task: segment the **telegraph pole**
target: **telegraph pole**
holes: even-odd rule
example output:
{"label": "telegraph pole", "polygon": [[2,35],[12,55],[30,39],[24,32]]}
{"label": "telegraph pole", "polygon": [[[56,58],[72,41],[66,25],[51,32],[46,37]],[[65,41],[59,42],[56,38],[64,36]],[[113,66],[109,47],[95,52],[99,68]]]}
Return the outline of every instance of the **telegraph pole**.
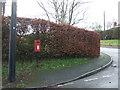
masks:
{"label": "telegraph pole", "polygon": [[2,12],[3,17],[5,13],[5,2],[6,4],[5,0],[2,4],[2,9],[3,11]]}
{"label": "telegraph pole", "polygon": [[120,0],[118,3],[118,25],[120,28]]}
{"label": "telegraph pole", "polygon": [[104,38],[103,38],[105,41],[105,10],[104,12],[104,16],[103,14],[104,22],[104,32],[103,30],[104,34],[103,32],[104,36],[103,34]]}
{"label": "telegraph pole", "polygon": [[10,33],[9,44],[9,59],[8,57],[9,61],[9,64],[8,77],[9,82],[14,82],[15,80],[15,65],[16,67],[15,63],[16,64],[15,60],[15,56],[16,52],[15,53],[16,49],[16,0],[12,0],[12,8],[11,21]]}
{"label": "telegraph pole", "polygon": [[105,30],[105,10],[104,12],[104,32]]}

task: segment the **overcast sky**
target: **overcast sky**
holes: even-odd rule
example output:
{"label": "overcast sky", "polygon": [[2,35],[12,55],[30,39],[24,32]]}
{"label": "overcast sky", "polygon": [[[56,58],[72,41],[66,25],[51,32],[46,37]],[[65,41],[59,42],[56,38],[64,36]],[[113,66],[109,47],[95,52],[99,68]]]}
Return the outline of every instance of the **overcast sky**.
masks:
{"label": "overcast sky", "polygon": [[[87,4],[86,5],[87,9],[88,7],[87,12],[86,19],[77,25],[79,27],[87,27],[91,25],[91,23],[93,23],[97,22],[99,24],[103,25],[103,13],[105,10],[106,16],[106,22],[110,22],[109,21],[111,22],[118,21],[118,3],[120,0],[83,0],[81,1],[91,2]],[[25,17],[38,18],[42,18],[47,20],[47,18],[44,14],[43,16],[44,12],[43,11],[39,6],[36,1],[37,0],[17,0],[17,16],[20,17]],[[11,14],[11,1],[13,0],[7,0],[6,6],[6,10],[5,14],[6,16],[10,16]],[[49,0],[41,0],[44,3]],[[70,1],[72,0],[68,0]]]}

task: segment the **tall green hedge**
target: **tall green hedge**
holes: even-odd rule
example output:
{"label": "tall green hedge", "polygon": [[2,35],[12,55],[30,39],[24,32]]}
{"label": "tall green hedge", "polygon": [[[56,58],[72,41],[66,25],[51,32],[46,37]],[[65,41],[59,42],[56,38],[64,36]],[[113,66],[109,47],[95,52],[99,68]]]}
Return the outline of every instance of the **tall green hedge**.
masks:
{"label": "tall green hedge", "polygon": [[120,27],[115,27],[117,28],[113,28],[109,30],[103,31],[100,32],[101,38],[101,40],[105,40],[103,39],[107,40],[116,39],[120,39],[119,37],[120,31]]}

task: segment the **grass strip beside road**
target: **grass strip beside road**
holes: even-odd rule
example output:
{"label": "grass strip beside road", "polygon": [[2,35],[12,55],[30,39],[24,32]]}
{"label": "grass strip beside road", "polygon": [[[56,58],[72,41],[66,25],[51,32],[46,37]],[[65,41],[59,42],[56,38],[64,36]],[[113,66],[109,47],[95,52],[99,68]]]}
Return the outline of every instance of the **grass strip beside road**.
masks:
{"label": "grass strip beside road", "polygon": [[14,87],[18,88],[25,87],[26,83],[32,80],[35,77],[32,77],[33,71],[50,70],[54,70],[52,69],[58,70],[56,69],[61,69],[74,66],[74,65],[78,65],[85,64],[90,62],[90,58],[80,57],[82,58],[75,57],[77,58],[72,58],[58,59],[42,60],[39,61],[39,63],[34,60],[30,61],[26,61],[22,62],[23,61],[17,61],[16,64],[16,82],[12,83],[9,83],[7,79],[8,73],[8,62],[3,62],[2,74],[3,78],[2,76],[3,80],[3,86],[9,88],[14,88]]}
{"label": "grass strip beside road", "polygon": [[120,46],[120,40],[100,40],[100,45],[103,46]]}

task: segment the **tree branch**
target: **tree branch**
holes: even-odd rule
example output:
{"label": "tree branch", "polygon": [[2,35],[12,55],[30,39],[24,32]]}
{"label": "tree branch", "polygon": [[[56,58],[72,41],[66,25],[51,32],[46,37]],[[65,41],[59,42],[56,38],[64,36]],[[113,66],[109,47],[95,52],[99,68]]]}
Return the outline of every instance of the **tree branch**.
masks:
{"label": "tree branch", "polygon": [[49,21],[50,21],[50,18],[48,13],[49,13],[46,9],[43,3],[41,1],[40,3],[36,0],[39,5],[45,12],[47,16]]}

